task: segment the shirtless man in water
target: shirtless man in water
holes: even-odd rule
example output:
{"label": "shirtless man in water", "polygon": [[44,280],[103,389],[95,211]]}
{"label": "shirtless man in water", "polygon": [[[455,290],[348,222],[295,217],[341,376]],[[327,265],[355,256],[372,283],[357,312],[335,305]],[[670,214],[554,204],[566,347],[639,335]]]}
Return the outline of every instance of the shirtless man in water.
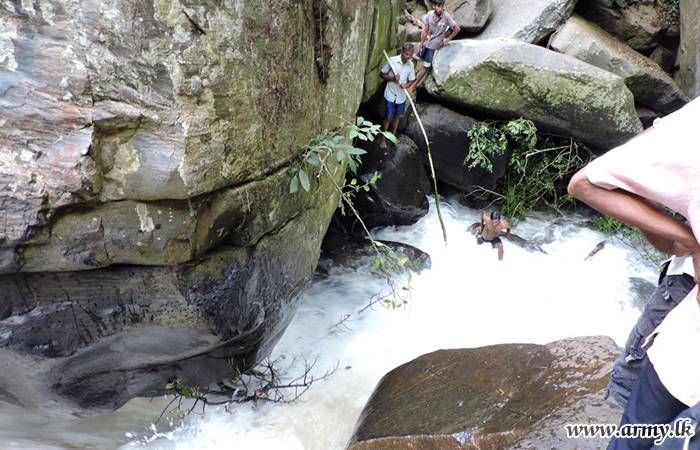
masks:
{"label": "shirtless man in water", "polygon": [[500,232],[504,229],[506,229],[506,239],[510,239],[511,227],[509,223],[503,219],[498,211],[491,212],[490,219],[486,212],[482,210],[481,225],[474,228],[473,232],[477,237],[477,243],[482,244],[485,242],[490,242],[494,248],[498,248],[498,259],[500,262],[503,258],[503,247],[501,239],[499,238]]}

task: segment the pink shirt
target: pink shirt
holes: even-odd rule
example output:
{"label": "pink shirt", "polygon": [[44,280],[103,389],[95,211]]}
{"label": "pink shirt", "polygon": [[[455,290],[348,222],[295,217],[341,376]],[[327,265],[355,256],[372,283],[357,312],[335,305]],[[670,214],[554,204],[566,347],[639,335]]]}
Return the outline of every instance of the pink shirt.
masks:
{"label": "pink shirt", "polygon": [[[696,237],[700,242],[700,134],[695,135],[696,127],[700,128],[700,97],[656,123],[654,129],[612,150],[589,164],[584,172],[592,184],[608,189],[620,188],[662,204],[687,218]],[[671,394],[689,407],[700,401],[700,307],[696,300],[697,285],[690,294],[672,311],[655,331],[656,336],[648,354],[660,379]]]}

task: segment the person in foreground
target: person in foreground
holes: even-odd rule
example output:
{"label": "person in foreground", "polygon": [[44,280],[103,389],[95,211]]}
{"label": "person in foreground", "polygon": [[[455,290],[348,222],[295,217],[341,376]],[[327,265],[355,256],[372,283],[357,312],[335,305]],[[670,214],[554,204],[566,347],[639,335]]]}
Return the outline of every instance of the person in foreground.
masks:
{"label": "person in foreground", "polygon": [[486,242],[491,243],[493,248],[498,248],[498,259],[500,262],[503,258],[503,245],[499,236],[502,230],[507,229],[506,238],[510,240],[511,228],[509,223],[503,219],[498,211],[493,211],[489,217],[485,211],[482,211],[481,224],[472,231],[476,236],[477,242],[480,245]]}
{"label": "person in foreground", "polygon": [[[398,125],[401,117],[405,111],[407,96],[406,89],[410,88],[415,80],[414,66],[411,57],[413,53],[413,45],[409,43],[404,43],[402,49],[401,54],[390,58],[385,64],[380,72],[380,77],[387,81],[384,94],[385,102],[385,118],[382,125],[382,131],[387,131],[391,122],[391,132],[396,136]],[[386,148],[387,146],[384,134],[381,135],[380,148]]]}
{"label": "person in foreground", "polygon": [[[692,263],[695,286],[652,332],[645,343],[648,358],[643,362],[633,386],[620,425],[637,424],[669,424],[682,412],[700,401],[700,358],[697,351],[700,346],[700,297],[697,284],[700,273],[700,166],[700,143],[694,132],[700,117],[700,98],[663,119],[657,120],[654,125],[625,144],[610,151],[589,164],[572,177],[568,189],[572,196],[587,203],[604,214],[638,228],[656,249],[671,255],[690,256]],[[655,436],[631,437],[618,436],[610,440],[609,449],[648,449],[658,442]],[[669,214],[664,208],[672,210],[686,218],[688,223]]]}
{"label": "person in foreground", "polygon": [[[448,13],[444,9],[445,0],[433,0],[433,10],[426,15],[420,43],[417,54],[413,58],[424,62],[414,84],[409,89],[409,93],[412,93],[431,67],[434,58],[437,51],[452,40],[460,31],[460,27]],[[445,38],[445,35],[450,28],[453,30],[449,38]]]}

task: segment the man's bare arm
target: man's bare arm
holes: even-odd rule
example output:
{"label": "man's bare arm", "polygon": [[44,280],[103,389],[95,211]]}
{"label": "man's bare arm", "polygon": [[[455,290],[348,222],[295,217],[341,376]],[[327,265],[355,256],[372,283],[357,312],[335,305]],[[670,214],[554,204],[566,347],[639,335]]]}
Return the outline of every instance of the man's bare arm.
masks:
{"label": "man's bare arm", "polygon": [[650,235],[652,239],[651,243],[661,251],[672,250],[670,254],[683,254],[686,250],[693,258],[696,284],[700,279],[700,247],[692,231],[691,227],[670,216],[645,199],[634,194],[620,189],[608,190],[590,183],[585,173],[585,167],[573,176],[568,186],[568,191],[570,195],[588,204],[604,214],[638,228],[645,236]]}

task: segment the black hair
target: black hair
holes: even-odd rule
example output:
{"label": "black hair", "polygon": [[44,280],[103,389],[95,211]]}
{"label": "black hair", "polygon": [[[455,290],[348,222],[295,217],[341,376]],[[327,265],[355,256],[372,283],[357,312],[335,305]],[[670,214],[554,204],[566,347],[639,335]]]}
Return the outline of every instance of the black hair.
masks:
{"label": "black hair", "polygon": [[436,5],[444,5],[445,1],[446,0],[433,0],[433,4]]}
{"label": "black hair", "polygon": [[490,216],[492,220],[499,220],[501,218],[501,214],[497,211],[493,211]]}

